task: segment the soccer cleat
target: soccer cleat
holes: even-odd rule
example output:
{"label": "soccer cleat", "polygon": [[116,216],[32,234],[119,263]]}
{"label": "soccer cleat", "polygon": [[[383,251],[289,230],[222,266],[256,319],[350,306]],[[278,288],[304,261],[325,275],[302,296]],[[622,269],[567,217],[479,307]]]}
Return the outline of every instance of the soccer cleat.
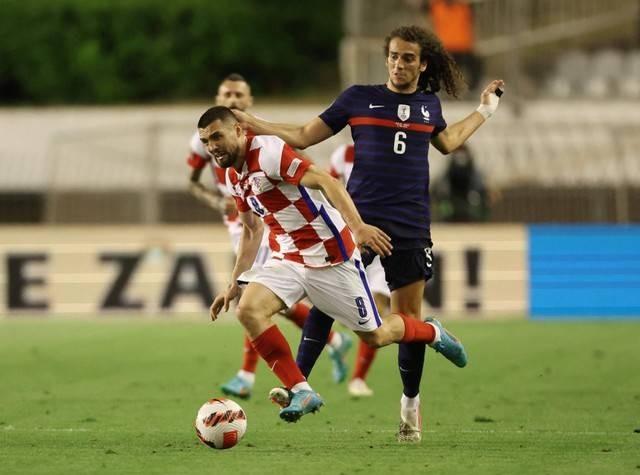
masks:
{"label": "soccer cleat", "polygon": [[231,380],[226,383],[221,385],[221,389],[224,394],[230,396],[234,396],[243,399],[249,399],[251,395],[253,384],[243,378],[239,375],[235,375]]}
{"label": "soccer cleat", "polygon": [[422,423],[420,409],[419,405],[414,409],[403,409],[401,406],[401,420],[398,432],[397,431],[396,438],[398,442],[407,443],[415,443],[421,441],[421,435]]}
{"label": "soccer cleat", "polygon": [[467,363],[467,356],[462,344],[454,335],[447,331],[437,319],[433,317],[429,317],[424,320],[438,327],[440,331],[440,341],[429,345],[444,356],[458,367],[464,367]]}
{"label": "soccer cleat", "polygon": [[292,395],[289,405],[282,409],[279,414],[280,418],[288,422],[296,422],[305,414],[316,412],[324,404],[322,399],[315,391],[309,390],[301,390],[292,394]]}
{"label": "soccer cleat", "polygon": [[343,382],[346,378],[348,373],[348,366],[345,360],[345,357],[352,344],[352,339],[348,334],[340,332],[341,342],[338,348],[327,347],[332,363],[332,375],[334,382],[339,383]]}
{"label": "soccer cleat", "polygon": [[421,441],[421,429],[413,427],[406,423],[401,421],[398,431],[396,435],[396,441],[403,443],[416,443]]}
{"label": "soccer cleat", "polygon": [[284,408],[288,406],[291,400],[292,394],[289,390],[283,387],[277,387],[272,389],[269,393],[269,398],[273,403],[277,405],[281,408]]}
{"label": "soccer cleat", "polygon": [[357,398],[362,397],[369,397],[373,395],[373,391],[366,383],[363,379],[359,378],[353,378],[348,384],[348,391],[350,395]]}

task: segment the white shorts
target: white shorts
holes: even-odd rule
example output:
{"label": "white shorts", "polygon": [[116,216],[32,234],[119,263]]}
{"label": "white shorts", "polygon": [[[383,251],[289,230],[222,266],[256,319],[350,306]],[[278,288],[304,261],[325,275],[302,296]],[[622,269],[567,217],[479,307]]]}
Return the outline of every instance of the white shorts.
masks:
{"label": "white shorts", "polygon": [[[252,268],[261,267],[270,259],[271,255],[271,251],[269,245],[269,229],[265,227],[262,240],[256,257]],[[229,232],[231,240],[233,250],[235,255],[237,255],[239,247],[242,231],[238,232],[232,232],[230,227]]]}
{"label": "white shorts", "polygon": [[372,262],[366,267],[366,273],[370,288],[373,294],[381,294],[388,298],[390,297],[390,291],[386,281],[384,269],[381,264],[379,256],[376,256]]}
{"label": "white shorts", "polygon": [[254,268],[240,275],[237,283],[244,284],[251,282],[260,283],[269,289],[281,299],[289,308],[306,295],[315,307],[354,331],[369,332],[378,328],[382,323],[369,286],[362,262],[353,258],[348,261],[337,265],[318,268],[307,267],[290,261],[271,259],[261,268]]}

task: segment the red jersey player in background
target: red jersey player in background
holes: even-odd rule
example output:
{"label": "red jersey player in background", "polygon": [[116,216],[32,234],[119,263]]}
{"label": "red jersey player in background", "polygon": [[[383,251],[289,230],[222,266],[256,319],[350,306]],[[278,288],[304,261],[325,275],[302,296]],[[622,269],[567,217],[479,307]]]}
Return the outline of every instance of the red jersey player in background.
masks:
{"label": "red jersey player in background", "polygon": [[[225,170],[217,165],[203,145],[196,130],[190,142],[190,154],[187,161],[192,170],[190,176],[189,190],[193,196],[210,207],[221,212],[231,240],[234,253],[237,253],[242,232],[242,224],[239,219],[234,199],[230,196],[225,183]],[[223,393],[245,399],[250,397],[255,381],[255,374],[259,355],[245,335],[243,363],[240,369],[233,378],[220,386]],[[244,111],[254,104],[250,86],[240,74],[230,74],[220,83],[215,100],[215,104]],[[334,381],[341,382],[347,377],[347,367],[344,357],[351,345],[351,337],[345,333],[333,332],[329,335],[328,343]],[[310,308],[305,303],[298,302],[280,313],[302,329]],[[270,258],[269,233],[266,229],[253,266],[261,266]],[[202,172],[206,166],[210,167],[215,188],[209,189],[200,182]]]}
{"label": "red jersey player in background", "polygon": [[[366,378],[376,354],[376,349],[371,347],[364,342],[360,341],[351,379],[348,384],[348,393],[355,397],[373,396],[373,392],[366,382]],[[388,313],[390,306],[390,291],[385,279],[384,270],[377,255],[372,262],[366,268],[366,274],[374,300],[379,311],[384,314]],[[330,174],[341,181],[346,188],[354,164],[355,152],[353,144],[342,144],[331,154],[331,161]]]}

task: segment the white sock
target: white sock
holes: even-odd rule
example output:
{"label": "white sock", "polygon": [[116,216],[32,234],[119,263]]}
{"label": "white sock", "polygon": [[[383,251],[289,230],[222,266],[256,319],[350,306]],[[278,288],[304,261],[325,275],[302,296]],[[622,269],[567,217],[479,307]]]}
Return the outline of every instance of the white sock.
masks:
{"label": "white sock", "polygon": [[255,382],[255,373],[252,373],[242,369],[238,371],[237,376],[238,376],[249,383],[253,386]]}
{"label": "white sock", "polygon": [[334,331],[332,336],[329,342],[329,346],[333,349],[338,349],[342,343],[342,336],[339,332],[335,331]]}
{"label": "white sock", "polygon": [[294,385],[291,389],[291,393],[295,393],[301,390],[307,390],[311,391],[312,389],[308,382],[307,381],[303,381]]}
{"label": "white sock", "polygon": [[434,328],[435,332],[435,335],[434,340],[430,343],[427,345],[431,346],[434,344],[438,343],[441,339],[441,332],[440,328],[436,325],[429,322],[424,322],[429,324]]}
{"label": "white sock", "polygon": [[419,394],[412,398],[406,397],[403,393],[401,400],[401,420],[406,423],[415,428],[420,428],[420,415],[419,411],[420,401]]}
{"label": "white sock", "polygon": [[415,410],[420,404],[420,399],[419,394],[412,398],[407,397],[406,395],[402,394],[401,401],[401,408],[409,410]]}

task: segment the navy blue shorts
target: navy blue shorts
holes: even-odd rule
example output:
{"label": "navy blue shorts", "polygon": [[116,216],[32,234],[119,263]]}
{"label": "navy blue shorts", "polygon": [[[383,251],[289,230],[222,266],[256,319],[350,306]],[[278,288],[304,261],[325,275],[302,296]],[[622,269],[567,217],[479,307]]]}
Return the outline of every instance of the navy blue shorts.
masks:
{"label": "navy blue shorts", "polygon": [[[424,248],[402,249],[393,249],[391,256],[379,259],[385,271],[385,277],[390,290],[392,291],[421,280],[428,281],[433,275],[433,255],[430,247]],[[362,255],[363,261],[366,267],[372,260],[375,256],[374,252],[369,252]]]}

